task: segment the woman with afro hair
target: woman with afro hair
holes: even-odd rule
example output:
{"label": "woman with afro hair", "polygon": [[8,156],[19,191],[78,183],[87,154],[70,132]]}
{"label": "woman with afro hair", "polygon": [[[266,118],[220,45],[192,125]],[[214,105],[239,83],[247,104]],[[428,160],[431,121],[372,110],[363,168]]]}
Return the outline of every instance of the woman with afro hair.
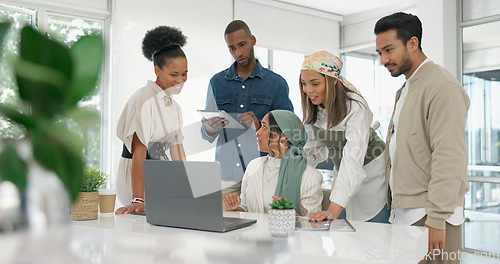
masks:
{"label": "woman with afro hair", "polygon": [[[147,159],[168,160],[186,160],[182,143],[183,137],[181,130],[183,122],[181,108],[173,98],[173,94],[179,94],[187,77],[187,58],[181,47],[186,44],[186,38],[179,29],[166,26],[160,26],[147,32],[143,40],[142,47],[143,55],[149,60],[153,62],[156,81],[148,81],[146,85],[134,93],[125,106],[117,124],[117,136],[123,143],[123,148],[117,180],[117,195],[120,202],[126,206],[117,209],[116,214],[127,214],[132,212],[143,213],[145,209],[144,190],[143,161]],[[167,150],[169,150],[170,158],[168,157]]]}

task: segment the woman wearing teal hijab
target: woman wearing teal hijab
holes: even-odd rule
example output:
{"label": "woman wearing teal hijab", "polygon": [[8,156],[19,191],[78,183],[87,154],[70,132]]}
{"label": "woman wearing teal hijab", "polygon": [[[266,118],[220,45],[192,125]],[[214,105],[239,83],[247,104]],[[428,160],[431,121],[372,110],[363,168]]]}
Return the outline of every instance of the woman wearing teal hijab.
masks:
{"label": "woman wearing teal hijab", "polygon": [[235,193],[230,193],[223,198],[223,207],[229,211],[243,211],[263,213],[269,211],[269,205],[273,200],[283,197],[295,203],[297,214],[304,215],[321,210],[321,205],[323,194],[321,187],[322,175],[315,169],[307,165],[307,159],[303,148],[307,139],[307,134],[300,120],[294,113],[287,110],[273,110],[262,119],[261,128],[256,132],[258,149],[263,152],[270,153],[265,157],[259,157],[250,162],[244,175],[240,197]]}

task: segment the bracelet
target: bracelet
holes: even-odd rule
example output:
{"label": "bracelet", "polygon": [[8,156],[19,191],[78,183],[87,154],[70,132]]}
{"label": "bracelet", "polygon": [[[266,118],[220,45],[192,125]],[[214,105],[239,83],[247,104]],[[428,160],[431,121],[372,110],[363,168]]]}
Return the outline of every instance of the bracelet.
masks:
{"label": "bracelet", "polygon": [[145,200],[142,198],[135,197],[137,198],[133,198],[131,202],[132,203],[139,203],[145,205]]}

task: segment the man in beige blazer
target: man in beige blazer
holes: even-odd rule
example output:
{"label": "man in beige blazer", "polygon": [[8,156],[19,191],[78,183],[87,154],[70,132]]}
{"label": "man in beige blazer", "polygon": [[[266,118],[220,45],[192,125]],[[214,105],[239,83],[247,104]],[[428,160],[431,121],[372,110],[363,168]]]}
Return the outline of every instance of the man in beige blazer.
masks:
{"label": "man in beige blazer", "polygon": [[402,88],[397,91],[395,108],[389,125],[386,146],[386,155],[388,198],[392,207],[390,223],[423,226],[429,229],[429,253],[423,261],[430,263],[459,263],[461,230],[464,220],[463,209],[464,197],[469,188],[467,177],[467,154],[465,132],[467,113],[470,104],[468,96],[461,84],[445,69],[429,60],[421,49],[422,25],[418,17],[413,15],[399,12],[382,18],[375,24],[376,49],[381,58],[381,62],[389,71],[393,77],[405,75],[406,81]]}

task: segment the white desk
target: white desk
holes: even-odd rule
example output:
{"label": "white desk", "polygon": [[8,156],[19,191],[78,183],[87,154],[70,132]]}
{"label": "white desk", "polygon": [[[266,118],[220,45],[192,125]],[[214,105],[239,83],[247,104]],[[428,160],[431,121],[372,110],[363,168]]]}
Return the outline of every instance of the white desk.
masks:
{"label": "white desk", "polygon": [[300,263],[343,263],[416,263],[427,252],[427,228],[358,222],[351,222],[357,232],[349,233],[326,231],[297,231],[287,238],[274,238],[269,234],[267,224],[267,214],[225,212],[225,216],[257,219],[257,224],[226,233],[218,233],[154,226],[147,223],[144,216],[130,215],[117,215],[90,221],[75,221],[67,227],[56,229],[39,236],[30,235],[26,233],[18,233],[11,235],[0,235],[0,246],[2,250],[1,263],[121,263],[145,264],[154,263]]}

